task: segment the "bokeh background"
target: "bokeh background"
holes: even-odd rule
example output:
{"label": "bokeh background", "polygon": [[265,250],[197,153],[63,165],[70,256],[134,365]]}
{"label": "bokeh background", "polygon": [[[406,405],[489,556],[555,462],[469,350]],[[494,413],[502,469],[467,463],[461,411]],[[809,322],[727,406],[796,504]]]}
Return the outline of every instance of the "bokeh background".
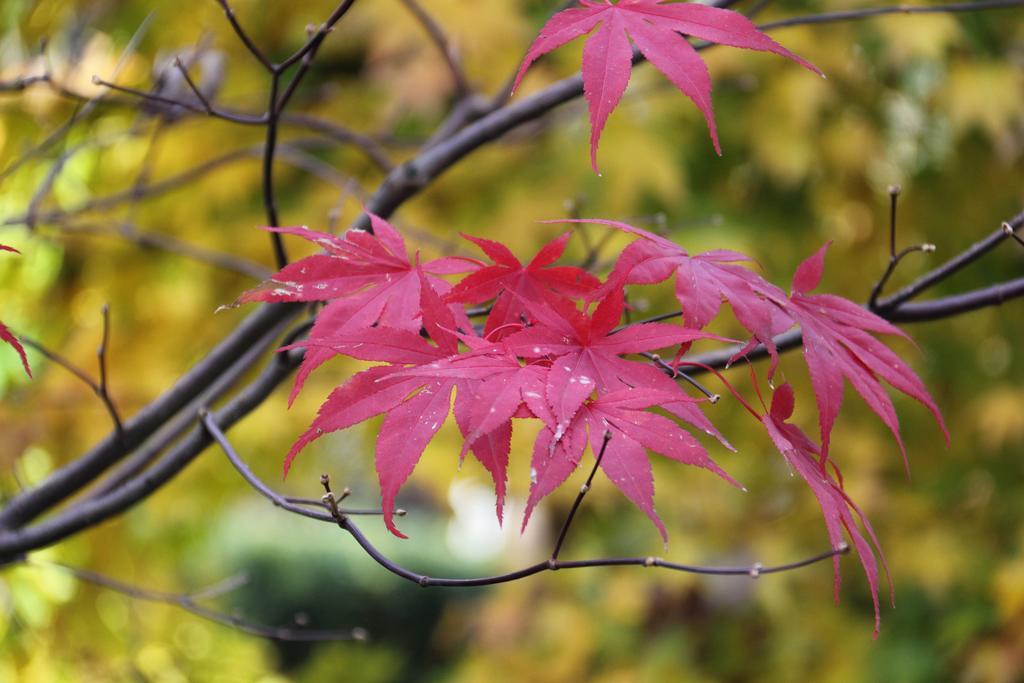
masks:
{"label": "bokeh background", "polygon": [[[894,442],[851,391],[832,441],[849,490],[875,524],[896,585],[895,608],[883,607],[881,636],[873,642],[871,598],[855,558],[845,558],[840,604],[833,603],[829,564],[760,579],[715,579],[634,569],[558,572],[498,587],[452,591],[418,589],[382,571],[338,530],[280,512],[255,495],[212,448],[164,488],[123,516],[36,554],[37,563],[0,572],[0,681],[602,681],[1015,681],[1024,679],[1024,368],[1024,301],[1004,306],[907,328],[919,346],[894,341],[931,388],[953,432],[949,450],[925,410],[900,396],[896,399],[913,472],[907,480]],[[778,57],[722,48],[707,51],[724,154],[716,158],[697,110],[650,68],[640,67],[602,139],[600,179],[588,169],[586,110],[577,101],[473,154],[399,211],[393,221],[425,255],[473,252],[457,240],[459,230],[506,241],[525,258],[557,232],[535,220],[577,214],[622,219],[668,232],[689,249],[732,247],[756,256],[770,280],[786,285],[796,264],[828,239],[834,241],[822,289],[864,301],[887,258],[887,185],[900,183],[899,243],[935,242],[938,252],[908,258],[893,281],[897,286],[998,227],[1024,205],[1024,23],[1020,9],[994,13],[883,17],[866,22],[780,30],[773,35],[829,75],[825,81]],[[0,222],[23,215],[60,154],[73,149],[38,208],[70,212],[62,220],[0,227],[0,240],[23,251],[0,259],[0,319],[94,371],[103,302],[111,306],[110,378],[113,396],[127,416],[152,399],[248,313],[242,308],[213,314],[256,280],[173,252],[141,247],[123,237],[131,229],[271,266],[258,185],[261,131],[192,115],[165,121],[142,107],[110,105],[91,110],[56,147],[0,180]],[[710,564],[790,561],[828,548],[815,499],[731,401],[723,400],[711,415],[740,453],[711,449],[718,461],[751,490],[744,495],[702,472],[656,461],[657,504],[672,539],[667,552],[643,515],[600,478],[572,531],[564,557],[658,553],[679,561]],[[75,91],[94,96],[93,74],[145,90],[167,57],[202,44],[213,57],[201,75],[222,105],[253,112],[263,109],[267,81],[211,0],[5,0],[0,6],[0,82],[48,70]],[[443,60],[399,0],[362,1],[328,39],[293,107],[376,137],[396,161],[405,158],[430,134],[452,103],[453,86]],[[543,558],[584,473],[547,501],[524,536],[517,517],[528,487],[529,434],[517,434],[510,477],[513,503],[505,530],[497,528],[486,473],[472,461],[457,469],[458,435],[448,426],[430,447],[401,498],[409,541],[391,539],[377,520],[363,526],[390,554],[416,569],[450,575],[501,571]],[[25,379],[12,352],[0,348],[0,487],[5,496],[34,483],[108,433],[104,408],[78,380],[33,352],[34,380]],[[290,411],[284,386],[230,434],[256,472],[293,495],[316,496],[321,471],[353,489],[356,504],[379,504],[371,460],[375,422],[326,438],[302,454],[287,482],[280,482],[281,457],[330,389],[357,368],[336,360],[317,373]],[[345,226],[383,175],[358,152],[287,125],[277,174],[283,223]],[[432,0],[423,3],[449,33],[474,87],[489,95],[502,87],[555,1]],[[281,645],[83,583],[44,562],[68,562],[147,588],[186,592],[243,573],[249,582],[211,603],[265,624],[368,630],[368,642]],[[78,106],[44,85],[0,94],[0,168],[6,168],[68,119]],[[288,55],[332,9],[331,3],[236,0],[237,12],[257,43],[276,56]],[[934,292],[953,293],[1021,274],[1024,250],[1009,242]],[[82,212],[83,204],[140,184],[158,181],[243,149],[189,183],[137,201]],[[524,84],[527,93],[579,68],[579,43],[540,61]],[[864,0],[778,1],[763,9],[761,20],[868,5]],[[806,372],[792,355],[781,370],[804,396],[796,421],[815,432]],[[670,286],[634,292],[635,306],[656,313],[673,305]],[[743,370],[730,376],[751,396]]]}

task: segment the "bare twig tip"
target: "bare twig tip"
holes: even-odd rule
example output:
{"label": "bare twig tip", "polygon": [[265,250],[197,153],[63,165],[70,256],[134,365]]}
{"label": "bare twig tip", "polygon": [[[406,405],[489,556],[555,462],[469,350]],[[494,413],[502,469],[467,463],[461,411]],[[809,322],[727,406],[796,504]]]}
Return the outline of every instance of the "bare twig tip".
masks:
{"label": "bare twig tip", "polygon": [[887,189],[888,194],[891,196],[898,196],[902,191],[901,185],[895,184],[891,184]]}
{"label": "bare twig tip", "polygon": [[93,85],[97,85],[98,86],[103,84],[102,80],[99,76],[94,74],[91,78],[91,81]]}

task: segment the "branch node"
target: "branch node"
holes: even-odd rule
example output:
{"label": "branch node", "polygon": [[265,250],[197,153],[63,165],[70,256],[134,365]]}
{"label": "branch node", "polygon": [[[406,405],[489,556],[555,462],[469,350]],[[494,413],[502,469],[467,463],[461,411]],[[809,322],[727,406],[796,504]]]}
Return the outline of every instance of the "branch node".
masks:
{"label": "branch node", "polygon": [[1012,236],[1015,234],[1015,230],[1011,224],[1007,222],[1002,222],[1001,226],[1003,233],[1008,236]]}
{"label": "branch node", "polygon": [[748,574],[752,579],[756,579],[760,578],[763,568],[763,564],[759,562],[753,564],[749,570]]}
{"label": "branch node", "polygon": [[648,568],[655,566],[657,563],[657,557],[649,556],[644,559],[643,567]]}

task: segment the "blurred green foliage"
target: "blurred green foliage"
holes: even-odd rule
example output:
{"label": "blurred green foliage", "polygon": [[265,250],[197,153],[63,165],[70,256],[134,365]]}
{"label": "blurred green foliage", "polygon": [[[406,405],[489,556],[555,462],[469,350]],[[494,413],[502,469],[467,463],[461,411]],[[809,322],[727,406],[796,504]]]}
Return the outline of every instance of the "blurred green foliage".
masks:
{"label": "blurred green foliage", "polygon": [[[289,624],[297,613],[313,628],[368,628],[369,643],[279,646],[183,613],[78,583],[57,569],[22,565],[0,573],[0,681],[572,681],[1015,681],[1024,679],[1024,375],[1021,303],[911,328],[920,350],[901,344],[945,411],[954,443],[947,451],[925,410],[897,398],[914,477],[905,479],[896,446],[852,394],[834,435],[833,448],[851,494],[875,523],[895,582],[897,609],[884,609],[881,638],[872,642],[870,598],[855,561],[845,559],[841,604],[832,605],[831,570],[825,564],[759,581],[699,578],[632,569],[561,572],[491,588],[447,592],[412,587],[384,572],[335,529],[281,513],[255,496],[212,448],[164,489],[128,513],[36,556],[82,566],[146,587],[185,591],[245,571],[250,583],[215,602],[265,624]],[[400,210],[393,220],[424,253],[471,253],[454,239],[458,230],[503,240],[525,257],[556,232],[534,221],[575,211],[669,230],[688,249],[735,248],[757,257],[770,279],[785,284],[795,264],[826,240],[834,241],[823,288],[862,301],[884,266],[887,246],[886,186],[901,183],[899,242],[936,242],[938,254],[907,259],[895,285],[970,244],[1019,211],[1024,200],[1024,23],[1014,10],[988,14],[885,17],[866,22],[780,30],[775,37],[828,74],[823,81],[781,59],[724,48],[707,51],[725,156],[715,157],[698,112],[649,68],[641,68],[602,138],[602,179],[589,171],[583,103],[577,101],[473,154]],[[127,416],[154,397],[248,312],[213,313],[254,281],[172,252],[142,248],[118,236],[123,225],[271,265],[259,190],[259,158],[249,153],[165,193],[36,227],[0,227],[0,240],[23,251],[0,259],[0,318],[93,371],[104,302],[112,309],[111,391]],[[92,74],[147,90],[159,60],[201,43],[226,58],[218,103],[257,112],[265,99],[266,79],[210,0],[7,0],[0,5],[0,82],[49,69],[68,87],[92,95]],[[828,542],[813,498],[727,400],[712,415],[740,453],[713,453],[751,491],[746,495],[672,463],[655,463],[659,510],[670,530],[672,559],[700,563],[783,562],[820,551]],[[398,0],[363,0],[329,37],[293,108],[381,138],[399,161],[434,129],[451,103],[452,81],[434,46]],[[0,181],[0,221],[24,213],[60,154],[75,147],[39,208],[66,210],[137,185],[167,179],[216,157],[261,143],[261,130],[195,116],[164,122],[132,105],[98,107],[47,153]],[[573,483],[554,496],[522,538],[514,509],[505,530],[497,530],[485,472],[469,461],[457,472],[455,429],[446,428],[428,450],[405,495],[407,542],[390,539],[376,521],[365,526],[390,554],[419,570],[454,575],[514,568],[542,558],[577,489]],[[0,353],[0,478],[5,496],[33,483],[107,434],[107,416],[83,384],[34,353],[35,380],[23,378],[14,353]],[[293,495],[315,496],[322,470],[354,489],[358,504],[378,502],[372,466],[373,424],[337,435],[304,452],[286,483],[278,482],[281,457],[331,387],[355,368],[336,361],[318,372],[289,412],[284,387],[231,433],[256,472]],[[555,1],[437,0],[425,4],[451,37],[472,83],[486,94],[501,88]],[[352,147],[320,144],[278,160],[279,196],[284,223],[344,226],[383,175]],[[565,557],[663,552],[656,533],[624,499],[599,480],[570,536]],[[0,96],[0,168],[7,167],[74,114],[77,105],[39,86]],[[274,55],[288,55],[332,9],[330,1],[236,0],[238,15],[257,43]],[[1020,274],[1024,251],[1009,244],[935,291],[948,294]],[[527,93],[577,68],[579,44],[542,60],[523,85]],[[851,7],[837,0],[796,0],[769,5],[761,20]],[[509,481],[520,506],[528,486],[529,435],[517,435]],[[671,307],[671,290],[647,287],[632,299],[641,313]],[[781,371],[809,397],[805,372],[789,357]],[[284,142],[308,140],[310,133],[285,125]],[[124,50],[142,25],[136,50]]]}

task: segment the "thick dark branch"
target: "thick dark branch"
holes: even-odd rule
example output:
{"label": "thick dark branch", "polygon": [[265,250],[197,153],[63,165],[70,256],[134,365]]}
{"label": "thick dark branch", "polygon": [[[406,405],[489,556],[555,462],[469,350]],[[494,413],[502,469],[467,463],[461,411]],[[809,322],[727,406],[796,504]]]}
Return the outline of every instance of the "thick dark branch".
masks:
{"label": "thick dark branch", "polygon": [[239,356],[233,365],[224,373],[219,375],[186,405],[179,412],[174,418],[163,425],[145,441],[143,445],[105,474],[103,479],[88,491],[88,498],[102,498],[125,485],[155,462],[167,448],[168,444],[175,442],[194,425],[196,412],[202,407],[214,405],[247,374],[263,355],[267,346],[279,337],[276,329],[268,333],[266,339],[261,340]]}
{"label": "thick dark branch", "polygon": [[[0,562],[12,559],[27,551],[49,545],[119,514],[148,496],[174,477],[212,442],[209,432],[201,425],[196,427],[177,443],[149,469],[105,497],[80,501],[57,514],[29,527],[0,532]],[[301,354],[282,353],[275,356],[258,376],[215,414],[217,424],[229,427],[260,405],[266,398],[298,365]],[[54,489],[62,485],[72,492],[83,485],[82,468],[96,465],[98,458],[82,457],[57,472],[37,487],[16,498],[3,512],[5,518],[9,518],[14,502],[19,504],[13,512],[22,516],[40,502],[48,508]],[[131,431],[130,421],[126,427],[126,436]]]}
{"label": "thick dark branch", "polygon": [[[126,422],[122,434],[113,433],[88,452],[76,458],[54,472],[36,487],[22,493],[10,500],[0,513],[0,529],[15,529],[92,482],[108,468],[139,446],[159,428],[168,422],[185,406],[219,376],[230,369],[238,357],[255,346],[267,350],[276,338],[269,334],[302,310],[301,305],[265,305],[244,320],[236,330],[186,373],[166,392]],[[122,495],[123,504],[103,509],[116,512],[137,500],[123,495],[133,486],[143,485],[147,493],[156,488],[149,479],[135,481],[116,492]],[[246,406],[249,411],[258,404],[251,401],[251,396],[260,395],[258,390],[250,389],[254,394],[241,393],[231,405]],[[180,465],[166,470],[168,480],[200,451],[186,452]],[[60,538],[60,524],[53,524],[46,534],[36,534],[40,538]],[[274,372],[269,375],[280,381],[287,377],[287,372]],[[0,533],[0,556],[6,555],[3,542],[4,534]],[[206,445],[195,440],[182,442],[194,447]],[[92,519],[105,519],[101,511],[94,511]],[[91,525],[84,515],[79,529]],[[278,371],[283,363],[275,362],[269,367]]]}
{"label": "thick dark branch", "polygon": [[[909,302],[892,309],[877,311],[880,316],[892,322],[924,322],[952,317],[983,308],[999,305],[1013,299],[1024,296],[1024,278],[1019,278],[1007,282],[925,302]],[[695,355],[686,359],[719,369],[727,367],[730,361],[744,345],[734,345],[729,347]],[[790,350],[802,345],[802,333],[798,328],[774,337],[779,352]],[[756,360],[768,357],[767,349],[762,345],[758,345],[745,356],[749,360]],[[694,374],[703,372],[699,367],[689,371]]]}
{"label": "thick dark branch", "polygon": [[1024,278],[1018,278],[1003,283],[929,301],[906,303],[886,313],[884,317],[893,322],[918,322],[942,319],[985,308],[1000,305],[1010,300],[1024,296]]}

